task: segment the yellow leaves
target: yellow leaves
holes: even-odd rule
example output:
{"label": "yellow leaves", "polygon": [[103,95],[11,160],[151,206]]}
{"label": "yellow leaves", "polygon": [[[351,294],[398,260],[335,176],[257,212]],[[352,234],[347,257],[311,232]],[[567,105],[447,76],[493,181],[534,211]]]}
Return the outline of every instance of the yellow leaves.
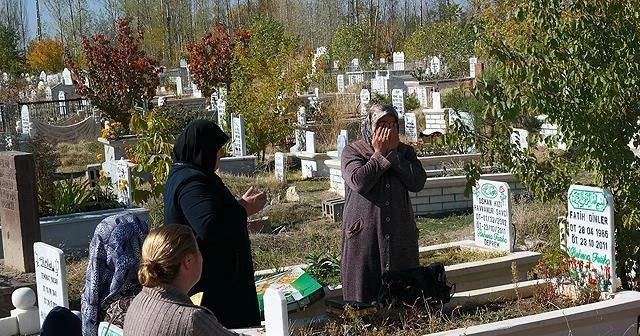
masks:
{"label": "yellow leaves", "polygon": [[52,39],[45,38],[32,44],[27,57],[27,64],[33,69],[37,71],[43,71],[51,73],[61,71],[64,67],[64,48],[62,42]]}

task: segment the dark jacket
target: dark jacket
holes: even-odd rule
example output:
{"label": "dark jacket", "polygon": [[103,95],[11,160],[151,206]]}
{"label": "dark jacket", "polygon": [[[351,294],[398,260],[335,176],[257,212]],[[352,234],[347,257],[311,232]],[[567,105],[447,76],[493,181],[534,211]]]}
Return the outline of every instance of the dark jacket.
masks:
{"label": "dark jacket", "polygon": [[417,192],[423,188],[426,180],[426,174],[412,147],[400,143],[397,149],[384,156],[374,153],[373,148],[365,140],[360,140],[345,147],[341,159],[342,173],[345,183],[345,205],[343,217],[341,272],[342,276],[343,296],[346,301],[370,302],[376,300],[381,286],[381,276],[384,271],[410,268],[419,266],[418,251],[418,233],[408,191]]}
{"label": "dark jacket", "polygon": [[255,284],[250,242],[247,227],[247,214],[244,208],[235,198],[217,175],[212,171],[208,173],[191,164],[177,162],[173,166],[166,184],[164,197],[165,211],[165,224],[179,224],[190,225],[196,236],[203,258],[203,270],[201,279],[192,290],[192,293],[204,292],[201,305],[210,309],[224,326],[230,329],[261,325]]}

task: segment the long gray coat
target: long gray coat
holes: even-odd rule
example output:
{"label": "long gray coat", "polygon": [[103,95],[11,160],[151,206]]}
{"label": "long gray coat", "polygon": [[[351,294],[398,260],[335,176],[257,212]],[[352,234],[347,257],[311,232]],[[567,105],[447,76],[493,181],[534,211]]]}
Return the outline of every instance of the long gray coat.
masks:
{"label": "long gray coat", "polygon": [[426,174],[412,147],[401,143],[397,149],[384,156],[374,152],[373,148],[365,140],[360,140],[345,147],[341,159],[342,173],[345,184],[345,206],[343,216],[341,271],[342,276],[343,296],[345,301],[371,302],[376,300],[381,286],[381,274],[387,270],[399,270],[419,266],[418,249],[418,233],[408,191],[417,192],[423,188],[426,180]]}

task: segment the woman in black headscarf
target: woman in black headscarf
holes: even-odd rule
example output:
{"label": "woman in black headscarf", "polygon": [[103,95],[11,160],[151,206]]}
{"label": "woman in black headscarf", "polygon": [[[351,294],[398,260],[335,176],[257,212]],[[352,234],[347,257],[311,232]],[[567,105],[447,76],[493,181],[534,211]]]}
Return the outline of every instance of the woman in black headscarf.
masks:
{"label": "woman in black headscarf", "polygon": [[247,217],[259,211],[264,207],[266,200],[264,193],[255,193],[252,187],[237,201],[215,172],[224,153],[224,145],[230,139],[215,123],[204,120],[195,120],[190,123],[176,141],[173,154],[174,162],[165,187],[164,199],[165,209],[165,224],[182,224],[191,226],[196,236],[203,258],[203,272],[200,280],[192,290],[193,293],[204,292],[201,305],[211,309],[221,324],[228,328],[240,328],[261,325],[255,284],[250,242],[247,227]]}

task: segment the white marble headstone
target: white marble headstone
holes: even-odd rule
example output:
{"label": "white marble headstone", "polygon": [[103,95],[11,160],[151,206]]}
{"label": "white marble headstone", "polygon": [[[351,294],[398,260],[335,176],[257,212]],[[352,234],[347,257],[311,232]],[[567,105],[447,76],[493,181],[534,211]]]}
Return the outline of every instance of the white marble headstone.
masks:
{"label": "white marble headstone", "polygon": [[66,110],[66,106],[65,95],[64,91],[60,90],[58,95],[59,105],[59,110],[61,115],[66,115],[67,111]]}
{"label": "white marble headstone", "polygon": [[27,105],[22,105],[21,110],[21,120],[20,118],[22,131],[21,133],[24,135],[30,135],[31,129],[29,110]]}
{"label": "white marble headstone", "polygon": [[41,326],[50,311],[56,306],[69,307],[68,296],[68,288],[65,259],[63,251],[57,248],[41,242],[34,243],[35,274],[37,289],[38,306]]}
{"label": "white marble headstone", "polygon": [[274,156],[274,170],[276,178],[281,181],[286,181],[285,157],[284,153],[280,152],[276,152]]}
{"label": "white marble headstone", "polygon": [[48,85],[45,89],[45,97],[47,100],[51,100],[52,98],[52,91],[50,87]]}
{"label": "white marble headstone", "polygon": [[43,71],[42,70],[39,76],[39,79],[42,81],[47,81],[47,76],[45,72]]}
{"label": "white marble headstone", "polygon": [[297,122],[299,126],[305,126],[307,122],[306,117],[306,109],[304,106],[300,106],[297,112]]}
{"label": "white marble headstone", "polygon": [[508,183],[479,179],[473,190],[473,215],[475,231],[475,241],[478,246],[505,251],[511,252],[513,245],[513,238],[510,190]]}
{"label": "white marble headstone", "polygon": [[176,83],[176,94],[179,96],[183,95],[183,90],[182,81],[181,77],[175,77]]}
{"label": "white marble headstone", "polygon": [[396,112],[397,110],[399,116],[403,116],[405,112],[404,109],[404,93],[402,89],[393,89],[392,92],[392,105],[396,108]]}
{"label": "white marble headstone", "polygon": [[351,63],[352,67],[358,68],[359,66],[359,60],[358,58],[354,58]]}
{"label": "white marble headstone", "polygon": [[405,134],[408,138],[410,142],[415,143],[417,142],[418,138],[417,123],[416,114],[411,112],[407,112],[409,113],[406,113],[404,118],[405,128]]}
{"label": "white marble headstone", "polygon": [[311,154],[315,153],[315,133],[311,131],[306,131],[305,134],[305,152]]}
{"label": "white marble headstone", "polygon": [[569,256],[582,261],[591,263],[590,267],[578,271],[593,278],[598,278],[591,273],[595,270],[604,280],[600,285],[602,291],[616,292],[615,230],[614,219],[614,200],[612,194],[606,189],[580,185],[571,185],[568,194],[568,213],[567,217],[568,225],[567,252]]}
{"label": "white marble headstone", "polygon": [[367,104],[369,104],[370,100],[370,94],[368,89],[362,89],[360,93],[360,114],[362,115],[366,115],[368,110]]}
{"label": "white marble headstone", "polygon": [[441,110],[442,108],[440,98],[440,92],[433,92],[432,95],[432,101],[433,105],[432,109],[435,110]]}
{"label": "white marble headstone", "polygon": [[345,89],[345,85],[344,76],[343,74],[339,74],[338,76],[337,74],[337,87],[338,93],[344,93]]}
{"label": "white marble headstone", "polygon": [[226,101],[222,99],[218,99],[216,103],[217,111],[218,125],[224,129],[227,125],[226,118]]}
{"label": "white marble headstone", "polygon": [[436,56],[435,56],[431,59],[430,64],[430,70],[432,74],[439,74],[441,70],[441,63],[440,59]]}
{"label": "white marble headstone", "polygon": [[344,149],[348,144],[348,139],[346,135],[342,134],[341,133],[338,137],[337,142],[337,147],[338,157],[340,160],[343,151]]}
{"label": "white marble headstone", "polygon": [[394,52],[393,54],[394,70],[398,71],[402,71],[406,68],[404,63],[405,57],[404,52]]}
{"label": "white marble headstone", "polygon": [[475,64],[476,66],[478,59],[475,57],[471,57],[473,58],[469,58],[469,59],[470,78],[474,78],[476,77],[475,68]]}
{"label": "white marble headstone", "polygon": [[71,74],[71,72],[66,68],[65,67],[62,73],[63,77],[63,81],[64,85],[73,85]]}
{"label": "white marble headstone", "polygon": [[245,127],[245,123],[243,115],[237,115],[239,116],[232,115],[232,130],[233,152],[233,156],[246,156],[247,154],[246,140]]}
{"label": "white marble headstone", "polygon": [[203,91],[199,90],[198,86],[194,83],[193,85],[192,83],[192,96],[195,98],[202,98],[202,92]]}

